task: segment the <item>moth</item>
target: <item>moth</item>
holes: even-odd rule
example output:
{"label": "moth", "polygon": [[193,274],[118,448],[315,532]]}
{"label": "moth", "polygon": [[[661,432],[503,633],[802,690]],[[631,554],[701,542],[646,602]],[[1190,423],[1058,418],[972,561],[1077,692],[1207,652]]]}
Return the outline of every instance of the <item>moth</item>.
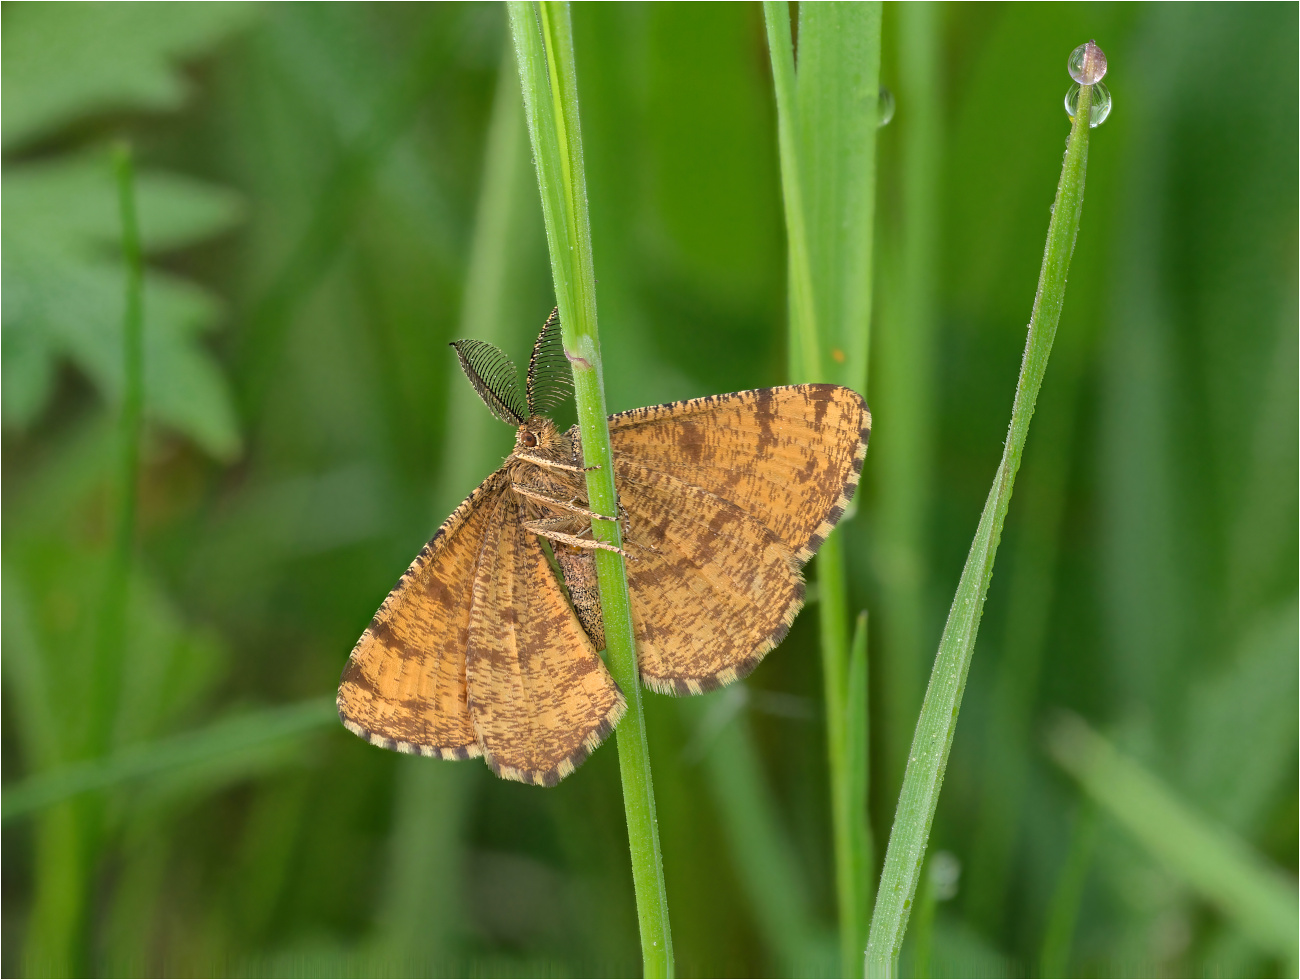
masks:
{"label": "moth", "polygon": [[[512,454],[451,515],[412,562],[353,648],[343,673],[336,703],[344,726],[373,745],[447,760],[482,756],[497,776],[549,786],[573,772],[618,723],[627,704],[598,653],[605,646],[593,552],[611,546],[593,539],[593,521],[608,520],[587,507],[584,459],[577,425],[561,433],[548,415],[572,393],[572,375],[561,344],[558,310],[548,318],[534,346],[522,394],[513,363],[493,345],[467,339],[453,344],[464,372],[490,411],[517,430]],[[872,419],[860,394],[829,384],[804,384],[711,396],[622,412],[608,418],[640,677],[656,693],[698,695],[746,676],[784,639],[805,598],[802,569],[844,514],[859,481]],[[541,544],[546,541],[563,576],[564,589]]]}

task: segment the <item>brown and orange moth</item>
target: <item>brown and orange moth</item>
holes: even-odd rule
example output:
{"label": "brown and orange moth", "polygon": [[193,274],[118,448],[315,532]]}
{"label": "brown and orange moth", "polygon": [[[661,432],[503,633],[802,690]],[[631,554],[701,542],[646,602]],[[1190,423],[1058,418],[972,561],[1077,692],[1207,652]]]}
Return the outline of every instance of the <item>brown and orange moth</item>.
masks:
{"label": "brown and orange moth", "polygon": [[[572,392],[572,377],[561,345],[558,314],[553,311],[534,346],[522,394],[513,363],[491,344],[470,340],[453,343],[465,373],[490,411],[517,429],[513,453],[452,514],[409,566],[353,649],[341,679],[337,702],[343,725],[373,745],[447,760],[481,756],[500,777],[551,786],[573,771],[619,722],[626,702],[597,652],[605,645],[592,552],[612,546],[593,540],[588,505],[578,427],[561,433],[547,415]],[[804,601],[802,569],[843,515],[858,484],[872,419],[861,395],[833,384],[804,384],[711,396],[618,413],[608,418],[640,675],[645,686],[664,694],[699,694],[743,678],[784,638]],[[547,541],[563,577],[563,588],[542,545]]]}

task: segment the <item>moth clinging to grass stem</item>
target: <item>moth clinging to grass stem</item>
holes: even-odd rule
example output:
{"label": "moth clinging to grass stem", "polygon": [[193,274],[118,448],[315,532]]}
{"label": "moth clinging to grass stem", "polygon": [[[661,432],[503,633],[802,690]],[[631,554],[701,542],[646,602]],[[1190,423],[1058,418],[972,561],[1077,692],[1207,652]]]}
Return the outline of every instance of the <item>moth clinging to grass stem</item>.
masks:
{"label": "moth clinging to grass stem", "polygon": [[[409,567],[352,650],[339,687],[338,713],[350,731],[385,749],[448,759],[482,756],[500,777],[549,786],[572,772],[618,723],[626,703],[599,654],[605,645],[593,551],[615,547],[593,539],[592,521],[620,521],[641,681],[662,694],[700,694],[744,677],[784,638],[804,601],[803,567],[845,512],[861,474],[871,416],[861,396],[847,388],[820,383],[760,389],[641,408],[608,417],[620,514],[616,517],[594,514],[588,505],[578,427],[560,432],[549,416],[572,392],[572,376],[561,344],[558,313],[553,311],[536,340],[522,393],[514,366],[500,349],[476,340],[453,343],[467,377],[491,412],[517,429],[513,453],[450,516]],[[564,584],[547,558],[550,548]]]}

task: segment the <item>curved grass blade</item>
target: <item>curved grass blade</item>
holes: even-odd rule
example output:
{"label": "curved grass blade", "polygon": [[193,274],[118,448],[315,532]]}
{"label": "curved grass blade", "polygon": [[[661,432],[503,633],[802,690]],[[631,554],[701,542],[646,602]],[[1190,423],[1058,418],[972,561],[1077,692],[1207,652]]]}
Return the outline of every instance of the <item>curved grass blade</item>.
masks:
{"label": "curved grass blade", "polygon": [[996,554],[1036,400],[1045,373],[1063,303],[1067,275],[1081,217],[1087,157],[1092,86],[1083,86],[1072,125],[1057,191],[1006,443],[952,604],[915,731],[887,850],[866,950],[866,976],[894,976],[925,855],[930,830],[937,805]]}

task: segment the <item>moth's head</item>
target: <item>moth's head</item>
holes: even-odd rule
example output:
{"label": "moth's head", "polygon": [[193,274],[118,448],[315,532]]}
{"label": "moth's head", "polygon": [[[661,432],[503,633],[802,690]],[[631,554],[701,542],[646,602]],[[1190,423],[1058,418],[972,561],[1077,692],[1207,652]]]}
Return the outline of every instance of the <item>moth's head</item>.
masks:
{"label": "moth's head", "polygon": [[568,441],[559,431],[551,419],[544,416],[537,415],[530,418],[516,429],[515,451],[545,456],[560,456],[567,455],[569,450]]}
{"label": "moth's head", "polygon": [[487,342],[475,340],[460,340],[452,343],[464,372],[483,402],[499,419],[518,428],[517,445],[531,450],[538,447],[520,444],[527,430],[530,438],[541,438],[532,424],[538,419],[544,419],[573,392],[572,374],[562,346],[558,310],[552,310],[538,337],[529,362],[525,391],[521,392],[516,368],[502,350]]}

